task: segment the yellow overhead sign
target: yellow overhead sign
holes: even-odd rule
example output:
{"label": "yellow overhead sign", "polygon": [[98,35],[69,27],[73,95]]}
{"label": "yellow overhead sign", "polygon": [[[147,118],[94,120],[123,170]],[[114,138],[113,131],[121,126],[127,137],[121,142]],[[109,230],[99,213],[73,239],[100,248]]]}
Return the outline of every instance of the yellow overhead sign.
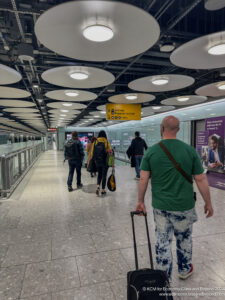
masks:
{"label": "yellow overhead sign", "polygon": [[108,103],[106,106],[107,120],[117,120],[122,121],[127,120],[125,121],[132,120],[141,120],[141,104],[118,104]]}

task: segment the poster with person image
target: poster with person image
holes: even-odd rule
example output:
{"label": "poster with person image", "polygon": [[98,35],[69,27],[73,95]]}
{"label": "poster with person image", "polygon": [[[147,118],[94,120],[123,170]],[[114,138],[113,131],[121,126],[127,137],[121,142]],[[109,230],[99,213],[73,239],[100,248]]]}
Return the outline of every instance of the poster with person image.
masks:
{"label": "poster with person image", "polygon": [[224,162],[225,164],[225,159],[224,154],[225,156],[224,141],[225,119],[225,117],[218,117],[216,118],[211,118],[206,120],[206,129],[208,132],[208,170],[213,171],[220,173],[225,173]]}
{"label": "poster with person image", "polygon": [[196,148],[202,162],[203,168],[207,169],[208,167],[208,132],[206,131],[199,131],[198,133],[197,131],[196,144]]}

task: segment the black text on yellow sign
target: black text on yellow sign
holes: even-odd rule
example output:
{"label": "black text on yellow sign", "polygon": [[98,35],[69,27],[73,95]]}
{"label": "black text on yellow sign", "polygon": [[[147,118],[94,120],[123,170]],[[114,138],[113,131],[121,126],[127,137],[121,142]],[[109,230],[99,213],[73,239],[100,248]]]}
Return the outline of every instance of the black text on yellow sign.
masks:
{"label": "black text on yellow sign", "polygon": [[108,103],[106,106],[107,120],[127,121],[130,120],[141,120],[141,105],[139,104],[116,104]]}

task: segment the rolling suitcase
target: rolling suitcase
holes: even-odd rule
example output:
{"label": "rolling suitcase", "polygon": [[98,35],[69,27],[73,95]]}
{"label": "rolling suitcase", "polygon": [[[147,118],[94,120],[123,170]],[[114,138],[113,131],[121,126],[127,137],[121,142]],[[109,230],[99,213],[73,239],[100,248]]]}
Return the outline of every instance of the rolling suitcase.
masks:
{"label": "rolling suitcase", "polygon": [[147,215],[144,213],[146,228],[150,261],[151,268],[141,269],[138,268],[138,262],[136,240],[135,234],[134,219],[134,215],[137,215],[143,212],[135,211],[131,212],[132,226],[133,231],[134,249],[135,260],[136,270],[128,272],[127,277],[127,300],[172,300],[173,298],[171,294],[167,273],[161,270],[154,270],[152,254],[149,233],[147,219]]}

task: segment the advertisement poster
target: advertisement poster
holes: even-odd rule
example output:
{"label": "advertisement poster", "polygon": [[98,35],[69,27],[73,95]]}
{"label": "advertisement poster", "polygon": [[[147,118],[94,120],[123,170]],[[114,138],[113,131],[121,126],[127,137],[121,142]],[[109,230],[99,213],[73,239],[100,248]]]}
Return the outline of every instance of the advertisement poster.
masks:
{"label": "advertisement poster", "polygon": [[205,129],[208,133],[208,169],[209,171],[213,171],[219,173],[225,173],[224,163],[225,163],[225,151],[224,145],[225,145],[224,141],[225,137],[225,117],[216,117],[218,118],[214,118],[206,119],[206,124]]}
{"label": "advertisement poster", "polygon": [[198,132],[197,133],[196,147],[197,151],[198,152],[202,162],[203,168],[207,169],[208,167],[208,149],[209,151],[208,142],[208,131],[200,131]]}

